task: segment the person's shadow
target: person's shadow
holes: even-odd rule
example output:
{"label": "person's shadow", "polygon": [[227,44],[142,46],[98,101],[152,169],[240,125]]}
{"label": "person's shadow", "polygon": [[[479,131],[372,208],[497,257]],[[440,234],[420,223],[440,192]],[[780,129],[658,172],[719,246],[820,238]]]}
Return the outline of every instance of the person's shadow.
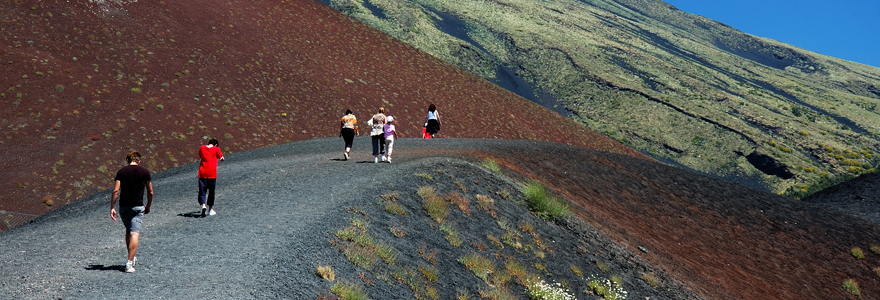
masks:
{"label": "person's shadow", "polygon": [[125,270],[125,266],[123,265],[111,265],[107,266],[98,264],[93,264],[85,268],[85,270],[109,271],[115,271],[124,272]]}
{"label": "person's shadow", "polygon": [[197,211],[195,212],[191,212],[178,214],[177,216],[185,217],[190,218],[202,218],[205,216],[202,216],[201,211]]}

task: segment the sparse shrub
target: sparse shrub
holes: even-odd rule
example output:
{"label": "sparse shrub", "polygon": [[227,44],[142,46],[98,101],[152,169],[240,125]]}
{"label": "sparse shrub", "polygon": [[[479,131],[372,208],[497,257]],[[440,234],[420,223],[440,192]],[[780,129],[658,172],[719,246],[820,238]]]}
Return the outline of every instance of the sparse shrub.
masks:
{"label": "sparse shrub", "polygon": [[399,193],[397,192],[390,192],[392,193],[387,193],[379,196],[384,200],[393,202],[398,200],[399,198]]}
{"label": "sparse shrub", "polygon": [[471,216],[469,208],[469,202],[467,198],[458,193],[451,193],[446,195],[445,199],[460,209],[460,211],[469,217]]}
{"label": "sparse shrub", "polygon": [[468,300],[470,295],[470,294],[467,289],[457,289],[456,294],[456,299],[459,300]]}
{"label": "sparse shrub", "polygon": [[880,276],[880,267],[875,267],[873,270],[877,275],[879,278]]}
{"label": "sparse shrub", "polygon": [[448,214],[448,209],[449,203],[445,200],[441,198],[436,195],[436,191],[431,187],[423,187],[419,189],[419,194],[425,201],[424,208],[432,219],[438,223],[442,223],[443,218]]}
{"label": "sparse shrub", "polygon": [[589,279],[587,284],[591,291],[596,294],[602,296],[604,300],[621,300],[625,299],[628,293],[624,290],[622,286],[616,284],[610,280],[606,279],[599,279],[594,275]]}
{"label": "sparse shrub", "polygon": [[137,93],[141,93],[142,92],[141,88],[139,88],[135,87],[137,88],[133,88],[132,87],[131,92]]}
{"label": "sparse shrub", "polygon": [[486,298],[492,300],[500,300],[517,299],[517,297],[515,296],[503,286],[496,286],[486,290],[479,290],[479,294],[482,298]]}
{"label": "sparse shrub", "polygon": [[860,259],[864,259],[864,253],[862,249],[858,247],[856,247],[851,249],[851,253],[855,258]]}
{"label": "sparse shrub", "polygon": [[494,160],[486,158],[488,159],[484,159],[481,163],[482,166],[496,174],[501,174],[501,168]]}
{"label": "sparse shrub", "polygon": [[445,224],[441,224],[439,228],[441,232],[447,233],[446,234],[445,238],[452,246],[456,247],[460,247],[463,243],[458,235],[454,230],[454,229],[451,225],[447,224],[443,223]]}
{"label": "sparse shrub", "polygon": [[609,273],[610,268],[607,264],[601,261],[596,261],[596,266],[602,271],[607,273],[608,271]]}
{"label": "sparse shrub", "polygon": [[510,197],[511,196],[510,191],[509,191],[506,189],[502,189],[495,193],[503,199],[508,200]]}
{"label": "sparse shrub", "polygon": [[60,84],[55,86],[56,91],[61,92],[63,92],[65,89],[64,85],[60,85]]}
{"label": "sparse shrub", "polygon": [[497,215],[494,208],[494,200],[492,199],[487,196],[478,194],[476,196],[478,208],[489,213],[493,218],[497,218]]}
{"label": "sparse shrub", "polygon": [[572,300],[577,299],[571,293],[559,283],[548,284],[541,280],[534,282],[528,281],[525,284],[530,299],[537,300]]}
{"label": "sparse shrub", "polygon": [[330,288],[332,292],[339,296],[343,300],[365,300],[369,299],[369,295],[365,292],[361,286],[356,284],[341,280],[335,284]]}
{"label": "sparse shrub", "polygon": [[47,206],[52,206],[54,205],[54,201],[52,200],[50,196],[46,196],[41,199],[42,203],[43,203]]}
{"label": "sparse shrub", "polygon": [[488,234],[487,237],[488,240],[495,246],[500,249],[504,249],[504,245],[499,238],[492,234]]}
{"label": "sparse shrub", "polygon": [[649,273],[643,273],[641,278],[650,286],[655,289],[659,287],[660,281],[658,277],[652,272],[647,272]]}
{"label": "sparse shrub", "polygon": [[317,266],[316,271],[316,275],[317,275],[326,280],[331,281],[331,282],[335,280],[335,273],[330,266]]}
{"label": "sparse shrub", "polygon": [[860,297],[860,291],[858,283],[856,282],[852,279],[846,279],[843,283],[842,285],[844,289],[845,290],[855,296]]}
{"label": "sparse shrub", "polygon": [[405,236],[405,232],[404,230],[400,228],[395,226],[392,226],[388,228],[392,234],[397,237],[403,237]]}
{"label": "sparse shrub", "polygon": [[433,282],[437,282],[439,272],[434,266],[428,265],[418,265],[418,270],[428,281]]}
{"label": "sparse shrub", "polygon": [[878,255],[880,255],[880,246],[872,245],[870,248],[870,250],[874,253]]}
{"label": "sparse shrub", "polygon": [[460,180],[456,180],[455,182],[454,180],[454,184],[459,187],[462,191],[462,192],[466,192],[468,191],[468,187],[461,181]]}
{"label": "sparse shrub", "polygon": [[395,202],[389,202],[385,204],[385,210],[390,213],[398,215],[405,215],[408,213],[407,212],[404,207],[400,204]]}
{"label": "sparse shrub", "polygon": [[476,253],[471,253],[463,256],[458,259],[458,262],[464,265],[470,271],[479,278],[488,283],[488,276],[493,272],[495,267],[493,262],[491,260]]}
{"label": "sparse shrub", "polygon": [[156,107],[157,109],[162,110],[164,109],[164,105],[160,104],[157,104]]}
{"label": "sparse shrub", "polygon": [[521,190],[527,199],[529,209],[542,219],[546,219],[563,220],[569,216],[570,212],[567,204],[549,194],[545,187],[540,183],[536,181],[530,181],[523,186]]}
{"label": "sparse shrub", "polygon": [[573,273],[579,277],[582,277],[583,275],[582,271],[579,267],[572,265],[570,268]]}
{"label": "sparse shrub", "polygon": [[424,178],[424,179],[433,180],[433,176],[427,173],[415,173],[417,174],[413,174],[417,177]]}

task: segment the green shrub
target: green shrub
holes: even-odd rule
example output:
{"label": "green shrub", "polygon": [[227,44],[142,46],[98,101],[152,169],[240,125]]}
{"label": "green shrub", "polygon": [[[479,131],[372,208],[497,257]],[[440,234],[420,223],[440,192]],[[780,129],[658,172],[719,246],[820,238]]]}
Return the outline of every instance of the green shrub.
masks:
{"label": "green shrub", "polygon": [[552,196],[542,184],[536,181],[530,181],[523,186],[521,190],[527,201],[529,209],[539,217],[543,219],[563,220],[570,215],[570,211],[568,205],[562,201]]}
{"label": "green shrub", "polygon": [[856,247],[851,249],[851,253],[855,258],[860,259],[864,259],[865,257],[864,253],[862,249],[858,247]]}
{"label": "green shrub", "polygon": [[476,276],[484,281],[488,282],[488,278],[489,274],[493,273],[495,268],[494,264],[491,260],[476,253],[471,253],[463,256],[458,259],[458,262],[464,265],[470,271]]}
{"label": "green shrub", "polygon": [[650,286],[655,289],[659,287],[660,281],[658,277],[652,272],[648,272],[650,273],[643,273],[642,277],[641,278]]}
{"label": "green shrub", "polygon": [[484,159],[481,163],[482,166],[496,174],[501,174],[501,168],[494,160],[486,158],[488,159]]}
{"label": "green shrub", "polygon": [[880,246],[872,245],[870,248],[870,250],[874,253],[878,255],[880,255]]}
{"label": "green shrub", "polygon": [[848,279],[844,281],[842,287],[843,285],[844,290],[854,295],[855,296],[860,297],[860,292],[858,283],[857,283],[852,279]]}
{"label": "green shrub", "polygon": [[361,286],[351,283],[340,280],[330,288],[333,293],[337,295],[340,299],[345,300],[365,300],[370,299],[368,295]]}

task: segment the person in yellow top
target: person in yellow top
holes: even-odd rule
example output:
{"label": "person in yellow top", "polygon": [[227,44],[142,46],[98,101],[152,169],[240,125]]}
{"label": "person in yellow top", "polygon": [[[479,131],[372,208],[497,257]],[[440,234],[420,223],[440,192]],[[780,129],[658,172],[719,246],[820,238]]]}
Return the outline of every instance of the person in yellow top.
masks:
{"label": "person in yellow top", "polygon": [[341,119],[340,136],[345,141],[345,146],[344,159],[347,160],[349,159],[349,155],[353,142],[354,136],[359,136],[359,132],[356,118],[352,111],[349,108]]}

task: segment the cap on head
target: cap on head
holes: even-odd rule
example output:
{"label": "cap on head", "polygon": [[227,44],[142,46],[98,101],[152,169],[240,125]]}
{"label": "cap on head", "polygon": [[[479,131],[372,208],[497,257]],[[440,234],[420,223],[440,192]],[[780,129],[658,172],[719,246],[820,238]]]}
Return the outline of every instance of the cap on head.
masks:
{"label": "cap on head", "polygon": [[387,118],[387,122],[393,122],[394,120],[393,116],[388,116]]}

